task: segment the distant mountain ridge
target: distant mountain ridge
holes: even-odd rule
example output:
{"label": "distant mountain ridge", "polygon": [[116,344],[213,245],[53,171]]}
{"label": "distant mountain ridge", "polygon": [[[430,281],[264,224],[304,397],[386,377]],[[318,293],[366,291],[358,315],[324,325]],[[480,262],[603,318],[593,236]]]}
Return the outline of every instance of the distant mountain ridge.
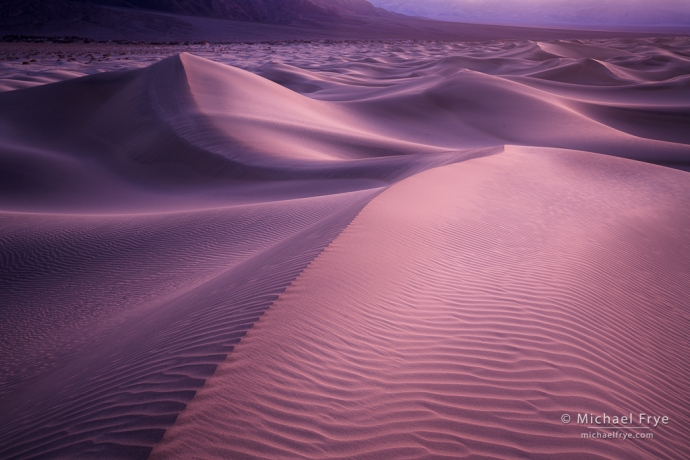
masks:
{"label": "distant mountain ridge", "polygon": [[657,0],[653,2],[646,0],[516,0],[507,2],[503,0],[484,0],[480,2],[473,0],[372,0],[373,4],[391,11],[438,20],[470,23],[557,26],[567,25],[620,26],[652,26],[657,25],[690,27],[690,0]]}
{"label": "distant mountain ridge", "polygon": [[[249,37],[294,36],[300,36],[299,30],[322,31],[321,35],[353,26],[366,33],[377,29],[370,26],[371,20],[386,23],[406,16],[373,6],[366,0],[12,0],[0,3],[0,39],[16,35],[27,36],[80,36],[98,39],[169,40],[209,38],[213,39]],[[305,37],[315,36],[313,32],[307,32]],[[285,26],[291,27],[290,31],[285,32]]]}
{"label": "distant mountain ridge", "polygon": [[186,15],[278,24],[289,24],[301,19],[317,18],[322,20],[330,17],[335,18],[345,15],[390,16],[395,14],[374,6],[366,0],[194,0],[190,1],[180,0],[71,0],[75,2],[84,3],[92,5],[109,6],[163,12]]}

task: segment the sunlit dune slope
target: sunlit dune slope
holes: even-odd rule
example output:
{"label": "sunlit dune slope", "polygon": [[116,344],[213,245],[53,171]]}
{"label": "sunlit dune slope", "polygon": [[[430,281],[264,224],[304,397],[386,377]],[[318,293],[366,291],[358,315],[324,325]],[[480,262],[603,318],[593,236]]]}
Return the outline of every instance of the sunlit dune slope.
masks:
{"label": "sunlit dune slope", "polygon": [[[323,253],[293,282],[204,386],[152,453],[152,459],[188,458],[202,452],[205,458],[628,458],[682,458],[690,454],[682,433],[690,418],[686,402],[688,373],[683,363],[690,346],[685,328],[690,287],[690,220],[686,211],[690,189],[687,173],[589,153],[553,149],[509,147],[504,153],[434,169],[399,182],[374,199]],[[627,410],[668,414],[674,423],[654,431],[654,440],[581,440],[584,427],[560,422],[563,413],[627,414]]]}

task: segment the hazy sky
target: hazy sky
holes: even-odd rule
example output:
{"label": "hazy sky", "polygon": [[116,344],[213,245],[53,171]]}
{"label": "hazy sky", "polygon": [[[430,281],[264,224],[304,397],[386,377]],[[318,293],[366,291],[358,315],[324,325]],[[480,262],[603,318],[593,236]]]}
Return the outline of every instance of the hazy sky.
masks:
{"label": "hazy sky", "polygon": [[684,26],[690,28],[690,0],[369,0],[374,4],[399,13],[455,21],[529,24],[567,24],[629,26]]}

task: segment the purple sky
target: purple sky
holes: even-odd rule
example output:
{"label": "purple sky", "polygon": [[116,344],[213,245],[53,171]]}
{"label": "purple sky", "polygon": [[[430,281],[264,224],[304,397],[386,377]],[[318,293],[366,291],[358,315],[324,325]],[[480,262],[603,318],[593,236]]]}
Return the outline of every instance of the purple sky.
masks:
{"label": "purple sky", "polygon": [[503,23],[538,25],[542,24],[583,25],[607,25],[619,27],[630,26],[645,26],[656,27],[669,26],[690,28],[690,0],[420,0],[369,0],[374,4],[390,10],[406,14],[453,21]]}

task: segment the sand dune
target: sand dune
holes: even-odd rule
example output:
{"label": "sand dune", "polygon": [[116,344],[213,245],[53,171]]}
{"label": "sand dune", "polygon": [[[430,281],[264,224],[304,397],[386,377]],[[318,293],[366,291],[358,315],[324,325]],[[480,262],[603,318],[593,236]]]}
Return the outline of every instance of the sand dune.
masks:
{"label": "sand dune", "polygon": [[[198,393],[150,458],[189,458],[202,451],[204,458],[451,458],[478,456],[497,458],[685,458],[690,452],[682,434],[690,418],[686,402],[688,374],[682,365],[690,345],[682,318],[687,316],[683,301],[689,297],[687,241],[690,227],[687,213],[677,214],[688,205],[690,183],[685,173],[582,152],[510,147],[505,153],[430,170],[398,183],[370,202],[348,228],[293,282]],[[651,443],[582,442],[578,428],[560,423],[563,412],[612,413],[631,406],[669,412],[677,422]],[[667,250],[685,247],[679,254]]]}
{"label": "sand dune", "polygon": [[580,41],[562,42],[560,41],[550,42],[540,42],[537,43],[540,48],[547,52],[561,57],[578,59],[579,58],[587,58],[603,60],[621,56],[631,56],[634,54],[629,51],[612,47],[600,46],[584,43]]}
{"label": "sand dune", "polygon": [[[471,145],[446,147],[401,140],[394,136],[382,136],[358,120],[358,114],[346,111],[341,105],[313,100],[248,72],[184,54],[168,58],[146,69],[104,73],[44,86],[0,94],[0,115],[5,136],[2,141],[4,174],[9,178],[5,206],[76,206],[101,208],[105,205],[130,212],[138,196],[146,196],[158,210],[166,191],[185,200],[190,187],[208,189],[221,188],[223,193],[246,193],[245,187],[226,186],[227,179],[240,179],[243,186],[248,181],[339,178],[386,180],[417,170],[420,155],[424,154],[424,167],[460,160]],[[365,165],[352,161],[361,159],[373,159]],[[255,190],[251,195],[256,199],[262,194]],[[35,194],[36,188],[43,189],[45,194]],[[52,202],[46,203],[47,192]]]}
{"label": "sand dune", "polygon": [[[690,45],[682,38],[543,42],[519,40],[472,43],[303,43],[275,45],[216,45],[194,48],[201,57],[169,48],[160,56],[150,49],[131,55],[130,67],[104,59],[56,67],[37,55],[36,69],[8,59],[0,68],[0,167],[0,458],[200,458],[455,458],[472,455],[499,458],[685,458],[689,454],[683,429],[689,425],[687,371],[688,228],[689,167],[688,84]],[[580,412],[659,412],[674,421],[643,442],[600,442],[580,439],[578,427],[561,423],[560,414]]]}

